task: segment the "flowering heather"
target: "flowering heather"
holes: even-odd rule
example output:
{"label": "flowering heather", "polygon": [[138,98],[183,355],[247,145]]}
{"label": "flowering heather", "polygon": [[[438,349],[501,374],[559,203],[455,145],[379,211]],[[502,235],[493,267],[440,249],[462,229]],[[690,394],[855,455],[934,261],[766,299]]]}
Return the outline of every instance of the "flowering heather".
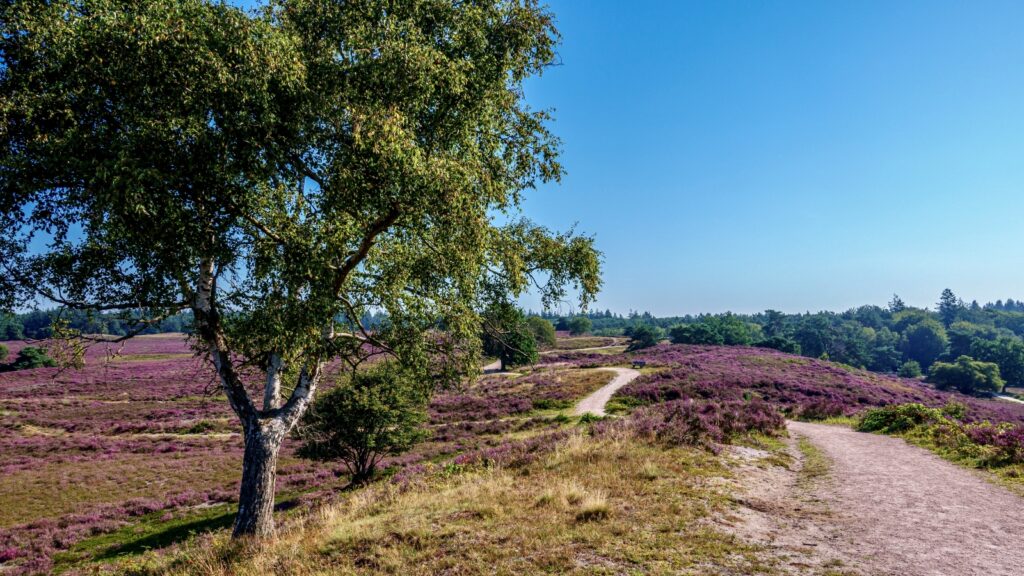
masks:
{"label": "flowering heather", "polygon": [[634,436],[663,443],[671,446],[684,445],[697,446],[717,451],[720,444],[727,443],[738,437],[753,433],[775,435],[786,425],[783,417],[775,407],[761,400],[741,401],[715,401],[686,399],[665,402],[637,409],[629,417],[617,422],[602,422],[594,429],[597,435],[614,435],[624,431]]}
{"label": "flowering heather", "polygon": [[[967,420],[1024,423],[1024,405],[966,397],[957,393],[941,392],[915,380],[888,376],[847,367],[838,364],[795,356],[767,349],[717,346],[663,345],[634,354],[600,359],[606,362],[627,362],[633,359],[645,360],[648,365],[664,369],[642,376],[618,392],[619,397],[630,397],[642,403],[664,402],[679,399],[695,399],[730,401],[758,398],[777,406],[793,417],[817,418],[840,415],[851,415],[869,407],[915,402],[939,408],[953,399],[968,405]],[[573,361],[577,364],[593,363],[597,358],[583,358]]]}
{"label": "flowering heather", "polygon": [[[0,528],[0,571],[5,575],[44,573],[53,570],[53,556],[97,535],[123,530],[129,543],[135,526],[188,518],[215,503],[227,506],[236,501],[243,445],[236,418],[221,395],[207,363],[195,357],[180,334],[138,337],[121,345],[101,344],[88,349],[82,370],[48,368],[0,373]],[[396,477],[411,478],[430,464],[475,461],[504,462],[527,456],[554,444],[561,424],[551,415],[536,414],[534,399],[572,402],[607,382],[610,372],[543,370],[519,377],[503,375],[485,377],[465,389],[437,394],[430,406],[432,438],[405,454],[386,459],[381,466],[396,471]],[[330,497],[349,480],[339,465],[297,460],[291,440],[284,445],[278,471],[278,498],[290,504],[302,504]],[[116,542],[103,550],[116,552]],[[15,351],[22,343],[8,343]]]}

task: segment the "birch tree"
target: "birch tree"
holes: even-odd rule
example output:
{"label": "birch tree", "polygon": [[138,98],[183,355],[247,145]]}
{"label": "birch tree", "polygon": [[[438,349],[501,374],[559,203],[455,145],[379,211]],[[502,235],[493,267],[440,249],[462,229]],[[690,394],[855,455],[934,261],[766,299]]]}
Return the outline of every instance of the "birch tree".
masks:
{"label": "birch tree", "polygon": [[[372,355],[384,354],[442,385],[473,372],[479,357],[480,311],[535,288],[547,305],[577,294],[584,307],[599,288],[599,256],[590,237],[552,232],[523,219],[519,207],[523,192],[562,175],[547,113],[528,108],[522,83],[552,63],[558,38],[551,15],[531,0],[278,1],[251,13],[214,1],[24,0],[0,5],[0,231],[0,302],[7,310],[44,302],[81,310],[122,312],[138,326],[184,310],[193,314],[193,346],[208,359],[245,436],[236,535],[272,536],[276,464],[283,440],[305,410],[333,360],[355,365]],[[359,323],[366,312],[386,312],[388,322],[371,330]]]}

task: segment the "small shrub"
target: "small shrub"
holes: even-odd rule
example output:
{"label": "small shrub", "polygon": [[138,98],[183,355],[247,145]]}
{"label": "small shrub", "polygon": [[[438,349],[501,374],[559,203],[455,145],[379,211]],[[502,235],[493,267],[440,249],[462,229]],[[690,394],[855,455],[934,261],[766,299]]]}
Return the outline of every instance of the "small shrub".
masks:
{"label": "small shrub", "polygon": [[919,378],[922,374],[921,366],[916,360],[909,360],[901,365],[898,371],[898,375],[901,377],[910,378]]}
{"label": "small shrub", "polygon": [[8,368],[10,370],[23,370],[40,368],[45,367],[57,367],[56,361],[47,355],[46,351],[40,348],[28,346],[20,350],[15,360]]}
{"label": "small shrub", "polygon": [[300,456],[316,460],[341,460],[350,472],[354,483],[362,483],[372,478],[378,463],[384,456],[401,454],[429,434],[421,426],[427,418],[425,407],[426,397],[421,387],[407,374],[388,363],[367,372],[355,373],[349,380],[319,397],[308,410],[295,434],[303,443],[297,451]]}
{"label": "small shrub", "polygon": [[961,421],[965,420],[967,413],[967,407],[965,404],[950,400],[942,409],[942,413],[950,418]]}
{"label": "small shrub", "polygon": [[895,433],[904,432],[919,426],[927,424],[933,424],[943,420],[942,412],[936,409],[927,407],[918,403],[909,403],[881,407],[869,410],[863,415],[857,427],[857,431],[870,432]]}

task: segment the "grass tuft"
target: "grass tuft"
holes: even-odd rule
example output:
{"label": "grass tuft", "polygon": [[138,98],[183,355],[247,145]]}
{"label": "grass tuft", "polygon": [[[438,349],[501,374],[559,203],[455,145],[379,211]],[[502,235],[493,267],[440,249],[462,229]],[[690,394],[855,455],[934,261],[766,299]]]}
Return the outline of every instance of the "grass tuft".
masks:
{"label": "grass tuft", "polygon": [[580,504],[580,508],[576,515],[576,520],[580,522],[587,522],[603,520],[609,518],[611,511],[606,496],[602,491],[598,491],[586,495]]}
{"label": "grass tuft", "polygon": [[640,477],[645,480],[652,481],[658,479],[662,474],[661,469],[655,464],[646,460],[640,470]]}

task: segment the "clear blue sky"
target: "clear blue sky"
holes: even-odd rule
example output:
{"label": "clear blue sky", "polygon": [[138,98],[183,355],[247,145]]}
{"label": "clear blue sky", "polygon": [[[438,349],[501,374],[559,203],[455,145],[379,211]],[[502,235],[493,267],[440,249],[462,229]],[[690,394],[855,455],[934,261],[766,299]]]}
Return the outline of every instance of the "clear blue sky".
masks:
{"label": "clear blue sky", "polygon": [[[578,230],[595,235],[605,258],[605,285],[595,308],[648,310],[659,315],[725,311],[754,312],[770,308],[791,312],[844,309],[866,303],[885,304],[895,292],[911,305],[933,306],[946,286],[967,300],[1024,299],[1024,228],[1020,223],[1024,168],[1024,2],[911,1],[548,0],[562,34],[561,63],[527,85],[532,105],[555,110],[554,131],[562,137],[567,178],[527,196],[525,215],[559,230],[578,222]],[[524,305],[539,308],[536,299],[524,298]]]}
{"label": "clear blue sky", "polygon": [[565,180],[529,195],[524,212],[539,222],[560,229],[577,222],[579,230],[594,234],[605,255],[605,286],[596,308],[649,310],[658,315],[724,311],[843,309],[863,303],[885,304],[896,291],[911,305],[933,305],[945,286],[966,299],[1024,298],[1024,228],[1020,224],[1024,163],[1024,2],[796,2],[551,0],[563,37],[561,64],[527,86],[534,106],[556,109],[555,131],[564,139]]}

